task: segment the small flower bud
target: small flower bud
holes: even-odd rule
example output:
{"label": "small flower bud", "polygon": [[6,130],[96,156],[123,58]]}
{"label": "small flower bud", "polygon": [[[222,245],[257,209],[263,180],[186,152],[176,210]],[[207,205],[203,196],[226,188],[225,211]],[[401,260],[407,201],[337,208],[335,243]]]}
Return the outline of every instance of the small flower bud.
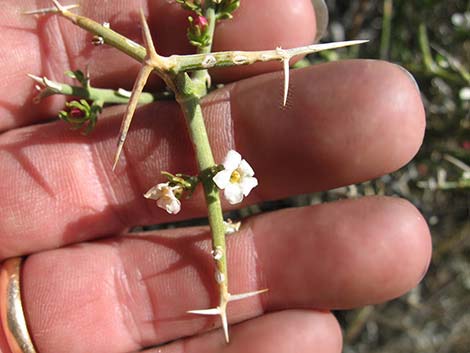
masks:
{"label": "small flower bud", "polygon": [[87,101],[83,99],[78,100],[73,100],[65,104],[65,110],[60,111],[58,115],[61,120],[63,120],[71,125],[73,129],[83,129],[82,133],[87,134],[91,132],[96,125],[99,113],[101,113],[102,109],[102,102],[94,102],[91,104]]}
{"label": "small flower bud", "polygon": [[85,112],[78,108],[72,108],[69,113],[70,117],[74,118],[75,119],[81,118],[85,117]]}
{"label": "small flower bud", "polygon": [[203,16],[197,15],[199,16],[196,16],[193,22],[193,24],[195,27],[199,27],[201,31],[205,30],[205,29],[208,25],[208,20]]}
{"label": "small flower bud", "polygon": [[196,14],[194,18],[192,16],[188,17],[189,23],[187,34],[189,40],[192,45],[199,47],[203,47],[208,45],[210,41],[210,36],[208,32],[208,28],[209,24],[207,19],[203,16]]}

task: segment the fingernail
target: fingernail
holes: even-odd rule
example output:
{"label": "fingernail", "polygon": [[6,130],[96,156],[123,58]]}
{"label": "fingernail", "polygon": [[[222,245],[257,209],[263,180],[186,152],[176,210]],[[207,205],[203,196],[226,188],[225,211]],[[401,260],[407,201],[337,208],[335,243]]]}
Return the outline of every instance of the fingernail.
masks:
{"label": "fingernail", "polygon": [[416,88],[419,93],[420,91],[420,89],[418,84],[415,78],[408,70],[403,67],[399,65],[395,65],[398,67],[404,72],[406,73],[410,80],[411,81],[412,81]]}
{"label": "fingernail", "polygon": [[315,42],[318,42],[321,38],[326,32],[329,20],[328,11],[327,4],[326,6],[325,0],[312,0],[312,3],[314,8],[316,19],[317,32],[316,33]]}

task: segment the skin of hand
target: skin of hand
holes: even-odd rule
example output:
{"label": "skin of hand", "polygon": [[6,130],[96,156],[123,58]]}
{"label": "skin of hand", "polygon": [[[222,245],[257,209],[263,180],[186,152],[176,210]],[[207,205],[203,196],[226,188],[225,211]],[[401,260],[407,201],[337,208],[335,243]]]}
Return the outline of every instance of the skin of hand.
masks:
{"label": "skin of hand", "polygon": [[[230,287],[233,293],[269,288],[265,295],[230,304],[231,343],[227,346],[220,331],[209,331],[219,325],[218,319],[186,315],[187,310],[213,307],[217,297],[210,254],[210,232],[205,226],[138,234],[126,233],[132,225],[160,223],[205,216],[202,192],[196,192],[177,216],[169,216],[141,194],[161,180],[160,171],[196,173],[194,156],[181,113],[174,102],[161,102],[139,108],[125,146],[123,159],[114,174],[111,168],[123,107],[106,108],[94,132],[86,137],[70,130],[62,121],[50,121],[64,105],[64,97],[53,97],[33,105],[34,85],[25,75],[29,73],[61,81],[65,70],[89,68],[94,86],[130,88],[140,65],[112,48],[91,46],[91,36],[56,16],[31,17],[20,15],[25,10],[51,6],[48,1],[4,0],[0,14],[0,132],[0,259],[27,254],[22,277],[23,302],[31,334],[39,352],[72,353],[165,352],[341,352],[341,331],[330,309],[348,309],[389,300],[405,293],[419,282],[427,270],[431,254],[431,240],[425,220],[409,202],[395,198],[369,197],[268,213],[245,220],[240,232],[228,238]],[[421,145],[426,120],[418,88],[408,72],[392,64],[369,59],[329,63],[292,71],[288,106],[281,108],[283,78],[278,63],[211,72],[215,81],[230,83],[204,99],[204,113],[216,160],[221,162],[228,149],[235,148],[252,164],[261,185],[246,199],[247,204],[361,182],[394,171],[410,161]],[[312,43],[316,33],[315,16],[310,0],[244,0],[234,19],[219,24],[213,50],[288,48]],[[138,7],[146,12],[160,54],[189,53],[191,49],[185,43],[186,14],[177,4],[165,0],[117,2],[114,6],[83,0],[79,12],[99,21],[109,21],[114,29],[139,42]],[[10,353],[0,331],[0,353]],[[162,84],[155,78],[146,89],[157,89]]]}

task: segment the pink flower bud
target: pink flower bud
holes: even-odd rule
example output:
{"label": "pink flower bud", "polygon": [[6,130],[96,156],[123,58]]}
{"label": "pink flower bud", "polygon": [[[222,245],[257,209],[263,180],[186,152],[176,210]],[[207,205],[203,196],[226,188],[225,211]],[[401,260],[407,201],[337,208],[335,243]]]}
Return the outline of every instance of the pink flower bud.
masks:
{"label": "pink flower bud", "polygon": [[470,150],[470,141],[463,141],[462,146],[465,150]]}
{"label": "pink flower bud", "polygon": [[205,29],[208,25],[208,20],[203,16],[197,15],[193,23],[195,27],[199,27],[201,30]]}
{"label": "pink flower bud", "polygon": [[80,118],[84,116],[84,112],[77,108],[72,108],[70,111],[70,116],[73,118]]}

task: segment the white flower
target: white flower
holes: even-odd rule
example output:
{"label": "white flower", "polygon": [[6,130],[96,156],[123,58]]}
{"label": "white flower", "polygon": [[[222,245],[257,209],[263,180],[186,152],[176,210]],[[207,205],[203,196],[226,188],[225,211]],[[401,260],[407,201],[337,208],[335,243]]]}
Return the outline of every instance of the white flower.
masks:
{"label": "white flower", "polygon": [[175,195],[174,191],[180,188],[179,186],[173,187],[169,186],[169,182],[165,183],[161,183],[153,187],[144,194],[144,197],[148,199],[152,199],[157,201],[157,206],[165,210],[170,214],[177,214],[181,209],[181,203]]}
{"label": "white flower", "polygon": [[243,199],[243,197],[248,195],[254,187],[258,186],[258,180],[254,177],[254,172],[250,165],[243,159],[239,153],[231,149],[227,154],[223,164],[225,169],[217,173],[213,178],[214,183],[219,187],[217,188],[224,190],[224,195],[230,204],[235,204],[240,203]]}

